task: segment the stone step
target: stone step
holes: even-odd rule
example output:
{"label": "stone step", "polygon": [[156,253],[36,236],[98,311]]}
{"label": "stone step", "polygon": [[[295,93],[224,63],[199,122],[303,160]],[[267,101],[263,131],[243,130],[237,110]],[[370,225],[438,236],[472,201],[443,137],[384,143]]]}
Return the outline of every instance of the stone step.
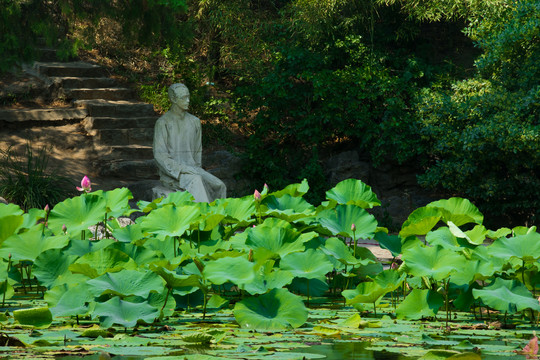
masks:
{"label": "stone step", "polygon": [[89,100],[95,99],[112,100],[112,101],[133,98],[134,94],[133,90],[128,88],[63,88],[62,94],[68,99]]}
{"label": "stone step", "polygon": [[0,121],[13,122],[13,123],[25,121],[72,121],[77,122],[83,120],[88,114],[85,108],[47,108],[45,109],[26,109],[4,110],[0,110]]}
{"label": "stone step", "polygon": [[96,163],[95,167],[99,169],[99,176],[112,177],[124,179],[159,179],[157,167],[153,159],[146,160],[124,160]]}
{"label": "stone step", "polygon": [[94,130],[95,134],[89,133],[94,136],[94,141],[101,145],[139,145],[152,146],[153,140],[154,128],[133,128],[131,129],[108,129]]}
{"label": "stone step", "polygon": [[34,69],[41,75],[52,77],[101,77],[107,75],[106,70],[100,66],[80,61],[74,62],[36,62],[34,65]]}
{"label": "stone step", "polygon": [[60,87],[67,88],[99,88],[116,87],[117,83],[116,79],[105,77],[51,77],[51,80]]}
{"label": "stone step", "polygon": [[[145,128],[149,128],[153,129],[158,118],[157,116],[148,116],[146,117],[135,117],[123,118],[101,117],[88,117],[84,119],[82,123],[84,127],[89,133],[96,130],[107,129],[122,129]],[[96,133],[91,134],[95,135]]]}
{"label": "stone step", "polygon": [[99,158],[107,161],[123,159],[121,160],[149,160],[154,158],[153,153],[152,146],[138,145],[122,145],[104,146],[100,146],[96,144],[95,147],[96,152]]}
{"label": "stone step", "polygon": [[133,101],[118,101],[96,100],[76,100],[73,104],[77,107],[86,108],[90,116],[95,117],[130,117],[134,116],[138,117],[155,115],[153,105],[141,102]]}

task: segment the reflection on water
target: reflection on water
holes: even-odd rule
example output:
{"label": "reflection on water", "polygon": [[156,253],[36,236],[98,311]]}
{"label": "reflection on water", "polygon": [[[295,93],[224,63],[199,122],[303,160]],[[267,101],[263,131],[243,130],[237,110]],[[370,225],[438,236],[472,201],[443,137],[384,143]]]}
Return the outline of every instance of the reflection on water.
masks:
{"label": "reflection on water", "polygon": [[[325,345],[313,345],[308,348],[302,348],[301,352],[306,353],[324,355],[329,360],[354,360],[358,359],[367,360],[406,360],[413,359],[399,354],[383,351],[374,351],[365,349],[371,344],[369,342],[349,341],[343,340],[345,341],[335,341],[331,344]],[[296,349],[298,353],[301,349]]]}

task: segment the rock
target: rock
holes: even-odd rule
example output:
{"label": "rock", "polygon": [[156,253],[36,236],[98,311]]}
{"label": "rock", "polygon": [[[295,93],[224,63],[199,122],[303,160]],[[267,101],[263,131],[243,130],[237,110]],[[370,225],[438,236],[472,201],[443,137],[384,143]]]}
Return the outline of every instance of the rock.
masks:
{"label": "rock", "polygon": [[0,203],[6,204],[7,205],[8,204],[7,200],[6,200],[2,197],[0,197]]}
{"label": "rock", "polygon": [[370,166],[368,162],[360,161],[357,151],[347,151],[331,157],[325,161],[325,171],[329,185],[333,187],[338,183],[346,179],[353,178],[361,180],[367,183],[370,176]]}

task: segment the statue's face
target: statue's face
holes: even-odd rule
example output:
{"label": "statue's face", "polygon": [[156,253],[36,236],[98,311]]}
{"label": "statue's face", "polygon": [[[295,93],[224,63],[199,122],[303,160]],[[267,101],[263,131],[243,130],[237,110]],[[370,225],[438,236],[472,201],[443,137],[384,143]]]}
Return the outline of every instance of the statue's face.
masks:
{"label": "statue's face", "polygon": [[188,110],[190,97],[188,92],[185,89],[181,88],[177,88],[174,92],[174,97],[170,100],[183,110]]}

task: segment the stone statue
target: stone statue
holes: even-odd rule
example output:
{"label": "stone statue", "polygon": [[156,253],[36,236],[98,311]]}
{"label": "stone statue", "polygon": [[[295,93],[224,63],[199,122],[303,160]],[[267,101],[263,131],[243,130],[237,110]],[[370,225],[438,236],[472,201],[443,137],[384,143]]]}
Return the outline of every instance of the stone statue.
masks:
{"label": "stone statue", "polygon": [[153,153],[159,172],[161,184],[172,191],[185,190],[192,194],[196,202],[211,202],[218,198],[226,198],[226,186],[220,179],[202,169],[201,157],[202,155],[201,124],[198,118],[187,112],[189,104],[189,90],[184,84],[174,84],[167,90],[172,104],[171,108],[156,121],[153,145]]}

